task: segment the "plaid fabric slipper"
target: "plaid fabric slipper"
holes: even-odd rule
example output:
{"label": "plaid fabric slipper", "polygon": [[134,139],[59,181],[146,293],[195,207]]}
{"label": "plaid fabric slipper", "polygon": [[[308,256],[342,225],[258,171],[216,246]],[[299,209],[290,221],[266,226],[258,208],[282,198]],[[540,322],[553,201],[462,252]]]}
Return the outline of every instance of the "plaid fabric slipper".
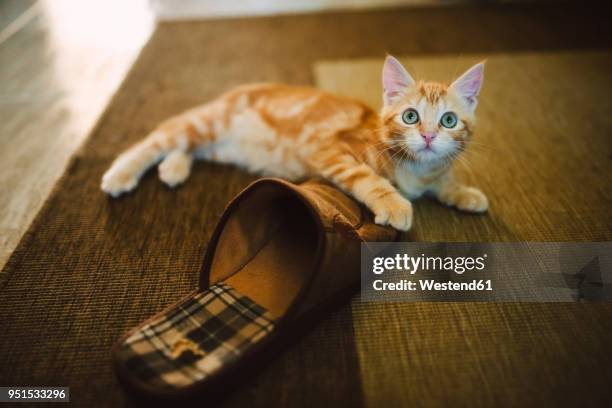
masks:
{"label": "plaid fabric slipper", "polygon": [[286,329],[348,289],[355,288],[359,281],[360,243],[366,241],[393,241],[396,236],[395,230],[375,225],[370,218],[370,214],[345,195],[327,184],[311,181],[298,186],[278,179],[265,178],[255,182],[245,189],[228,205],[217,226],[206,254],[200,276],[200,288],[126,334],[114,347],[113,354],[116,370],[122,382],[130,388],[151,396],[179,396],[205,389],[211,382],[240,368],[274,339],[279,338]]}
{"label": "plaid fabric slipper", "polygon": [[238,293],[227,284],[219,283],[179,304],[168,313],[158,317],[127,338],[123,344],[117,351],[117,357],[125,362],[131,373],[142,381],[161,388],[180,388],[205,379],[225,364],[229,364],[252,345],[256,343],[274,328],[273,320],[267,311],[245,296]]}

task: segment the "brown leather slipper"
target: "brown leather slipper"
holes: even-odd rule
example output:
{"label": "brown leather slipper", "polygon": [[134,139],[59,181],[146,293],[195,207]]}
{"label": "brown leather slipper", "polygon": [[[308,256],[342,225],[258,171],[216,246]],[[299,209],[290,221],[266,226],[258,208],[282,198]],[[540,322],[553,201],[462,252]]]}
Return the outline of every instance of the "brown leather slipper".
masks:
{"label": "brown leather slipper", "polygon": [[340,191],[325,183],[312,181],[297,185],[279,179],[265,178],[253,183],[240,193],[227,207],[216,228],[206,253],[201,272],[199,289],[129,332],[114,346],[113,355],[116,370],[123,383],[143,393],[156,396],[176,396],[203,389],[216,378],[240,368],[269,343],[294,324],[347,290],[356,288],[360,278],[360,243],[370,241],[394,241],[397,235],[395,230],[373,224],[370,213]]}

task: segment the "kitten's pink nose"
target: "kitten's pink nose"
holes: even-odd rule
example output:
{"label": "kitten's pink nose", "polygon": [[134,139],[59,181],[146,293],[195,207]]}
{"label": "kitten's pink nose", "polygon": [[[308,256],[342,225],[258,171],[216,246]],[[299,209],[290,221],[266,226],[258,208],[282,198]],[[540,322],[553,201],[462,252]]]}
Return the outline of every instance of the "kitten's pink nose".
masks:
{"label": "kitten's pink nose", "polygon": [[436,133],[434,132],[424,132],[420,134],[424,140],[426,144],[426,146],[429,146],[435,138],[436,137]]}

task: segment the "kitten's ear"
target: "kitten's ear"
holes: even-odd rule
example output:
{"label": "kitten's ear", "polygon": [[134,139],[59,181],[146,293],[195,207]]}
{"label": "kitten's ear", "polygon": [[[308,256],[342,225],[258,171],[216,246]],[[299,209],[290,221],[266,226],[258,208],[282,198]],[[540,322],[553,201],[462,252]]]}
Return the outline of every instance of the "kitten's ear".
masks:
{"label": "kitten's ear", "polygon": [[477,103],[477,99],[482,86],[484,74],[484,61],[473,66],[460,77],[452,83],[451,88],[461,96],[471,110],[475,110]]}
{"label": "kitten's ear", "polygon": [[406,88],[415,84],[414,80],[397,59],[390,55],[388,55],[385,61],[382,72],[383,96],[384,104],[388,105],[394,102],[402,95]]}

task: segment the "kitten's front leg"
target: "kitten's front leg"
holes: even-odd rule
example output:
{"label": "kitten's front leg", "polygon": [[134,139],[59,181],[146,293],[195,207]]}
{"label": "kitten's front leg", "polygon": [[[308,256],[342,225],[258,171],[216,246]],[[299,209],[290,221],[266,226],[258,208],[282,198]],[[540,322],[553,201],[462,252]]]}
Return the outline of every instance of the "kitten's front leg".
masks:
{"label": "kitten's front leg", "polygon": [[482,213],[487,211],[489,205],[486,195],[480,190],[476,188],[463,185],[457,182],[452,178],[448,178],[434,187],[432,190],[437,199],[446,205],[455,207],[460,210],[475,213]]}
{"label": "kitten's front leg", "polygon": [[337,162],[320,168],[321,174],[345,191],[367,206],[375,214],[375,222],[380,225],[390,225],[399,230],[406,231],[411,228],[413,214],[411,202],[403,197],[388,180],[378,175],[371,167],[353,160],[346,160],[342,162]]}

